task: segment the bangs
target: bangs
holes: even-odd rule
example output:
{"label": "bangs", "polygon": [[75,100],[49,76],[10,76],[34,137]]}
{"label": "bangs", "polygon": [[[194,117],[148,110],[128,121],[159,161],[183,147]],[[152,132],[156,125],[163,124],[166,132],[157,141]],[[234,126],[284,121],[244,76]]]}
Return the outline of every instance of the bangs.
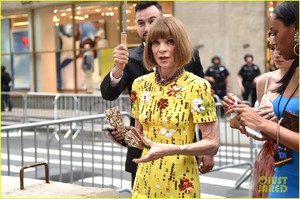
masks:
{"label": "bangs", "polygon": [[189,37],[182,23],[177,18],[173,17],[161,17],[156,19],[149,31],[146,38],[146,44],[144,54],[144,63],[147,69],[151,69],[157,65],[157,64],[153,55],[152,48],[153,42],[157,41],[160,39],[165,39],[169,40],[169,39],[173,40],[174,44],[174,59],[176,66],[174,67],[181,67],[186,64],[189,63],[193,56],[193,48],[190,41]]}
{"label": "bangs", "polygon": [[154,27],[155,31],[152,31],[148,32],[149,40],[152,44],[153,41],[157,41],[159,39],[169,39],[174,37],[171,35],[171,31],[169,26],[163,21],[160,21],[160,23],[156,24],[155,29]]}

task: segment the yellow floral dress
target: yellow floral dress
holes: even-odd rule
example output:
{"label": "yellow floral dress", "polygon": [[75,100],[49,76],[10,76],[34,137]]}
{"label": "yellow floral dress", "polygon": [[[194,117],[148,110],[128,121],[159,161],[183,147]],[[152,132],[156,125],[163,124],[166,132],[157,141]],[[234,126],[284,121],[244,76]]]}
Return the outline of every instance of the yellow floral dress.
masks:
{"label": "yellow floral dress", "polygon": [[[155,142],[180,145],[192,143],[194,138],[194,132],[196,123],[204,123],[216,121],[216,112],[215,103],[211,91],[210,84],[205,80],[189,72],[185,71],[176,81],[162,87],[155,82],[155,74],[151,73],[140,77],[135,80],[133,84],[131,96],[132,104],[132,115],[139,120],[143,127],[143,134],[150,140]],[[168,197],[175,198],[200,198],[200,185],[198,171],[198,166],[194,156],[175,155],[162,158],[157,160],[139,164],[133,189],[132,198],[164,198]],[[148,148],[143,149],[142,157],[148,152]]]}

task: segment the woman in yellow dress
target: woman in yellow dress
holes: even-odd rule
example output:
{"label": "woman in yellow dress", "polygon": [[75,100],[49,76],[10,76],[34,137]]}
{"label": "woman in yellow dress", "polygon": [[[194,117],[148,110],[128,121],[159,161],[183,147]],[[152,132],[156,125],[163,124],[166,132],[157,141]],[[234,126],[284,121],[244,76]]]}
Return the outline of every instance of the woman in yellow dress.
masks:
{"label": "woman in yellow dress", "polygon": [[[184,70],[183,65],[188,63],[192,59],[193,53],[193,49],[189,38],[182,23],[174,17],[161,17],[155,21],[147,35],[145,50],[144,54],[145,66],[149,69],[154,69],[155,72],[145,75],[136,79],[133,84],[131,98],[133,103],[132,108],[132,114],[136,121],[135,130],[143,135],[144,142],[151,146],[143,149],[142,158],[132,160],[139,164],[133,190],[132,197],[137,198],[163,198],[167,197],[182,198],[200,198],[200,185],[198,172],[198,168],[195,156],[200,155],[215,155],[218,150],[218,137],[216,111],[215,104],[210,85],[207,81]],[[202,139],[197,142],[193,142],[195,126],[197,123],[202,133]]]}

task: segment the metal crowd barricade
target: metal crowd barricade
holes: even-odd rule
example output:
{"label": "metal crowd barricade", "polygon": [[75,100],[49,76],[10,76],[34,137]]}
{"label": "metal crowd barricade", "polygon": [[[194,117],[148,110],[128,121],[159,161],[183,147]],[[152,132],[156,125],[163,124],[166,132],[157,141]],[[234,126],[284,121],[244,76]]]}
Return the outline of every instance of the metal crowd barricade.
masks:
{"label": "metal crowd barricade", "polygon": [[[4,125],[10,125],[16,122],[22,123],[26,123],[27,107],[27,103],[26,94],[21,92],[7,92],[1,91],[1,95],[2,99],[1,104],[2,102],[2,108],[4,108],[1,113],[2,123],[2,125],[5,120]],[[9,106],[3,100],[6,96],[10,96],[10,98],[12,102],[13,107],[11,111],[9,111],[7,106]]]}
{"label": "metal crowd barricade", "polygon": [[[39,162],[46,162],[49,166],[49,178],[53,181],[65,182],[87,186],[94,186],[117,189],[121,192],[127,192],[131,193],[131,186],[130,175],[124,171],[124,163],[126,156],[127,148],[112,143],[103,131],[107,124],[104,114],[97,115],[38,122],[1,127],[2,145],[2,175],[14,176],[18,176],[22,166]],[[66,132],[63,128],[66,126],[71,129],[74,122],[77,123],[81,133],[75,140],[70,137],[63,139]],[[26,170],[26,176],[30,178],[39,178],[44,175],[42,170],[36,169]],[[58,126],[58,135],[60,139],[56,142],[49,143],[48,145],[52,130]],[[130,114],[125,112],[121,112],[125,125],[129,125],[130,118]]]}
{"label": "metal crowd barricade", "polygon": [[[29,93],[25,94],[21,93],[10,93],[13,99],[14,107],[12,113],[8,112],[2,113],[2,122],[8,117],[4,114],[9,114],[13,117],[13,112],[18,109],[23,110],[15,113],[20,114],[20,116],[16,118],[22,118],[23,122],[38,121],[34,118],[56,121],[47,121],[51,123],[51,128],[46,128],[48,138],[46,140],[47,148],[57,144],[59,148],[63,144],[74,141],[86,135],[86,133],[83,129],[83,121],[73,118],[69,125],[60,125],[60,122],[65,118],[75,117],[84,118],[103,113],[108,107],[119,106],[121,111],[125,111],[130,113],[130,99],[128,95],[122,95],[115,101],[105,101],[100,94],[57,94]],[[239,188],[240,185],[249,178],[253,170],[252,164],[256,155],[257,146],[255,146],[256,142],[252,139],[240,134],[237,129],[230,128],[229,123],[229,118],[221,115],[222,106],[219,98],[215,95],[218,120],[218,128],[220,140],[219,152],[215,156],[215,167],[212,171],[217,171],[228,168],[237,167],[241,167],[246,170],[236,182],[236,188]],[[84,119],[84,125],[90,125],[94,127],[94,122],[91,120]],[[32,127],[36,127],[33,125],[40,125],[40,123],[35,124],[26,124]],[[53,138],[56,138],[57,142],[51,142]],[[9,137],[8,132],[6,137]],[[3,127],[4,129],[10,127]]]}
{"label": "metal crowd barricade", "polygon": [[[214,156],[215,164],[213,171],[218,171],[229,168],[241,167],[245,169],[244,173],[238,178],[235,184],[235,188],[239,188],[243,182],[245,182],[251,175],[253,171],[253,163],[256,153],[257,149],[255,143],[252,138],[249,138],[241,134],[238,129],[234,129],[230,127],[229,121],[229,117],[225,115],[222,116],[221,111],[223,109],[220,98],[215,95],[217,113],[218,121],[219,143],[219,149],[218,153]],[[245,101],[243,102],[249,105],[249,102]]]}
{"label": "metal crowd barricade", "polygon": [[119,106],[121,111],[131,112],[130,109],[130,99],[128,95],[124,94],[119,96],[119,98],[113,101],[107,101],[102,98],[101,94],[68,94],[46,93],[30,92],[26,93],[12,92],[2,92],[2,95],[10,95],[13,105],[12,111],[2,111],[2,121],[5,121],[7,126],[12,123],[24,123],[58,119],[82,116],[92,115],[104,113],[107,108],[114,106]]}
{"label": "metal crowd barricade", "polygon": [[2,95],[9,94],[13,105],[12,111],[2,111],[1,116],[2,114],[2,122],[4,121],[6,126],[10,124],[7,122],[14,123],[24,123],[42,121],[52,119],[53,121],[54,115],[54,107],[53,103],[54,99],[57,94],[45,93],[41,93],[27,92],[29,93],[13,92],[12,91],[8,93],[2,92]]}

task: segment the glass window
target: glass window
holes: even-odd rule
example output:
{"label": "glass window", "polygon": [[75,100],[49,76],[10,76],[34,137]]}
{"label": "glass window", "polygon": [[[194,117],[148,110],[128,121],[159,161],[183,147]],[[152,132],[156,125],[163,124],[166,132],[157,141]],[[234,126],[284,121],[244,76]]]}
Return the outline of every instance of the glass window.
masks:
{"label": "glass window", "polygon": [[[74,82],[76,81],[76,87],[78,90],[82,90],[86,89],[86,83],[84,71],[82,68],[83,62],[83,55],[85,51],[84,47],[88,45],[93,50],[94,56],[94,65],[93,82],[99,82],[110,71],[113,65],[112,51],[114,47],[120,44],[120,35],[122,27],[122,21],[123,3],[119,2],[82,2],[74,4],[74,12],[72,12],[72,7],[64,6],[60,6],[54,9],[52,14],[53,22],[56,27],[57,73],[57,86],[58,90],[67,90],[75,88]],[[135,23],[135,17],[134,2],[128,2],[127,5],[126,25],[127,35],[127,43],[129,47],[138,46],[141,41],[136,32]],[[160,2],[163,8],[164,14],[169,15],[173,15],[173,2]],[[73,60],[74,53],[69,49],[73,49],[73,37],[76,41],[76,64]],[[75,29],[73,34],[72,17],[72,13],[74,13],[75,24]],[[73,78],[75,74],[74,69],[76,69],[76,79]],[[69,74],[74,74],[72,78]],[[73,67],[75,63],[77,67]]]}
{"label": "glass window", "polygon": [[10,54],[11,50],[10,43],[10,19],[2,19],[1,26],[1,36],[2,54],[2,66],[3,64],[6,68],[6,71],[10,74],[12,74],[11,60],[11,56]]}
{"label": "glass window", "polygon": [[[86,85],[85,74],[82,68],[85,46],[89,45],[94,54],[94,65],[93,80],[98,89],[100,80],[113,68],[113,59],[112,54],[113,48],[120,44],[120,35],[122,27],[122,21],[123,1],[109,1],[103,2],[95,2],[55,3],[39,3],[37,7],[32,7],[33,11],[23,4],[7,3],[7,9],[2,14],[2,64],[6,66],[7,70],[13,77],[13,89],[22,89],[45,92],[50,91],[62,91],[66,90],[73,91],[86,90]],[[128,47],[134,47],[140,45],[141,40],[136,32],[135,21],[135,12],[134,7],[136,2],[128,2],[126,19],[127,41]],[[163,12],[168,16],[173,14],[173,2],[160,2],[163,8]],[[11,8],[17,6],[16,10]]]}
{"label": "glass window", "polygon": [[11,74],[12,78],[12,89],[18,90],[23,89],[29,90],[31,86],[30,80],[31,78],[32,57],[30,51],[30,41],[28,29],[28,14],[22,14],[19,15],[2,16],[2,65],[6,66],[7,72]]}
{"label": "glass window", "polygon": [[[94,82],[100,82],[100,67],[101,49],[114,47],[118,44],[119,38],[119,34],[115,29],[118,23],[120,17],[119,12],[119,2],[91,2],[89,3],[77,3],[72,6],[56,7],[58,8],[53,9],[53,22],[56,27],[55,29],[56,35],[56,46],[57,54],[56,52],[57,68],[57,90],[68,90],[76,88],[79,90],[86,90],[86,85],[85,74],[83,68],[83,56],[88,45],[94,56],[94,69],[93,78]],[[76,56],[74,63],[74,52],[73,47],[74,45],[73,40],[75,40]],[[74,15],[75,29],[73,29],[73,13]],[[73,6],[74,11],[71,10]]]}

